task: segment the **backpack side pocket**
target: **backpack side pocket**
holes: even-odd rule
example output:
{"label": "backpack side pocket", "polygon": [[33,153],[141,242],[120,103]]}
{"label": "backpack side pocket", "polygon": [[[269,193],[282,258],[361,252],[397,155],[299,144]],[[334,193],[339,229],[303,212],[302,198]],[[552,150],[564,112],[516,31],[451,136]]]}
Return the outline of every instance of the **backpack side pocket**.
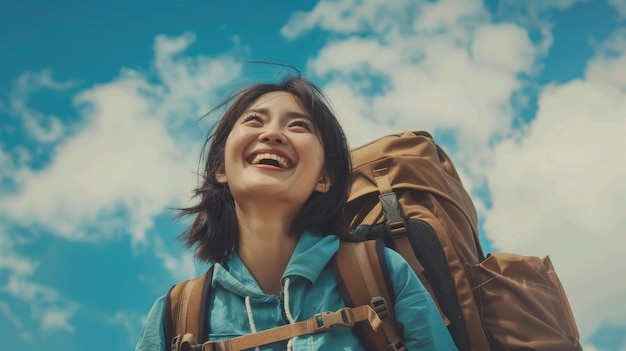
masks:
{"label": "backpack side pocket", "polygon": [[479,309],[484,328],[493,349],[500,350],[582,350],[578,333],[570,306],[562,286],[548,256],[543,258],[503,253],[493,253],[478,265],[473,266],[473,290]]}

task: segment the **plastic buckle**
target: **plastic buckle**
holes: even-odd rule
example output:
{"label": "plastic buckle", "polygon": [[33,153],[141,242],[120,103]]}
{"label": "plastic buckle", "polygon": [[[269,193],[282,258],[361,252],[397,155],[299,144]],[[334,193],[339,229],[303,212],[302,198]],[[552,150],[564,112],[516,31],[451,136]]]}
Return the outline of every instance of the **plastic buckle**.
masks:
{"label": "plastic buckle", "polygon": [[399,341],[395,346],[394,344],[394,350],[401,351],[407,351],[407,349],[403,341]]}
{"label": "plastic buckle", "polygon": [[173,351],[179,351],[180,349],[182,338],[182,334],[179,334],[173,338],[171,342],[170,350]]}
{"label": "plastic buckle", "polygon": [[381,205],[387,220],[387,224],[389,232],[394,235],[402,235],[406,234],[404,219],[401,215],[397,198],[395,192],[391,192],[379,195],[379,201]]}
{"label": "plastic buckle", "polygon": [[336,327],[336,326],[351,327],[354,325],[354,319],[350,309],[346,307],[336,311],[337,312],[325,312],[319,313],[315,315],[316,326],[318,331],[322,331],[330,329]]}
{"label": "plastic buckle", "polygon": [[380,319],[382,320],[386,319],[389,315],[389,311],[387,303],[385,299],[381,296],[376,296],[370,300],[370,305],[374,310],[377,314]]}
{"label": "plastic buckle", "polygon": [[171,351],[191,351],[195,350],[194,345],[198,344],[192,334],[186,333],[188,334],[179,334],[172,339],[171,347]]}

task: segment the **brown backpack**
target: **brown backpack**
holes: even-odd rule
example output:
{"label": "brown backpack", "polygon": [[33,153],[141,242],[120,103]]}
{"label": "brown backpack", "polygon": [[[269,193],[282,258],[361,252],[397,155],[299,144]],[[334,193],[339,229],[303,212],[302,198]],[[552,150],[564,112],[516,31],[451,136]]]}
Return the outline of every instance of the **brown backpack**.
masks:
{"label": "brown backpack", "polygon": [[[566,295],[548,257],[541,259],[536,257],[497,253],[484,257],[479,241],[476,211],[450,159],[427,132],[407,132],[402,134],[387,136],[352,151],[353,163],[353,181],[351,194],[346,209],[346,216],[355,234],[365,239],[383,239],[352,243],[343,243],[333,262],[339,287],[349,309],[324,314],[328,322],[320,327],[316,318],[290,325],[219,342],[205,342],[208,335],[207,299],[210,295],[211,270],[199,278],[177,284],[168,294],[164,314],[165,349],[189,351],[204,343],[204,350],[237,350],[315,332],[321,332],[335,326],[354,327],[367,350],[405,350],[393,314],[393,296],[386,267],[382,242],[400,252],[414,270],[435,301],[459,350],[581,350],[578,332]],[[320,328],[311,328],[311,323]]]}
{"label": "brown backpack", "polygon": [[492,254],[485,259],[479,240],[476,210],[450,159],[427,132],[407,132],[381,138],[352,151],[353,176],[351,193],[345,212],[353,232],[364,239],[380,239],[403,255],[434,298],[459,350],[581,350],[578,331],[566,295],[549,259],[511,254]]}

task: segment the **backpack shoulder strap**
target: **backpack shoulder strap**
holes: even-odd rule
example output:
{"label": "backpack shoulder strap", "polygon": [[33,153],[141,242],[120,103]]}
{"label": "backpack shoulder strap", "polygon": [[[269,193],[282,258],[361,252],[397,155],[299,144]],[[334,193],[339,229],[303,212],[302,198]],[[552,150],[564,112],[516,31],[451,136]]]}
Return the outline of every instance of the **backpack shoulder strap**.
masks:
{"label": "backpack shoulder strap", "polygon": [[206,341],[209,331],[208,305],[211,292],[211,287],[213,272],[213,266],[211,266],[207,272],[197,278],[183,281],[175,285],[171,288],[166,296],[163,317],[163,329],[165,338],[165,350],[171,350],[183,335],[188,334],[192,334],[199,343]]}
{"label": "backpack shoulder strap", "polygon": [[[450,321],[444,313],[433,290],[432,286],[426,277],[424,268],[416,256],[409,239],[405,221],[400,212],[398,200],[396,194],[393,190],[387,174],[387,169],[383,168],[375,171],[375,180],[380,193],[379,200],[387,219],[386,225],[389,236],[393,239],[393,244],[397,252],[405,259],[417,276],[420,281],[432,298],[446,326],[450,325]],[[450,168],[450,172],[454,172],[454,176],[458,179],[458,175],[451,162],[444,153],[446,162],[442,163]]]}
{"label": "backpack shoulder strap", "polygon": [[373,307],[382,321],[382,327],[378,332],[363,325],[356,325],[355,330],[363,345],[368,351],[381,350],[405,350],[399,329],[396,323],[393,307],[395,301],[395,297],[389,277],[384,250],[384,244],[380,241],[373,240],[354,243],[342,242],[334,260],[334,268],[339,288],[343,298],[350,307],[365,305]]}

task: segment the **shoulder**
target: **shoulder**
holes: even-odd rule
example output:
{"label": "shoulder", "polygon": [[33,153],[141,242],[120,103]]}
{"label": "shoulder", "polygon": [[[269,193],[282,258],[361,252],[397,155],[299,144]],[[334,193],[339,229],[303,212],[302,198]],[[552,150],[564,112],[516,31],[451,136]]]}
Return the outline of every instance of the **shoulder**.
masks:
{"label": "shoulder", "polygon": [[161,296],[155,301],[146,318],[145,324],[136,347],[135,351],[159,351],[163,350],[164,344],[164,337],[162,325],[164,304],[165,304],[165,296]]}
{"label": "shoulder", "polygon": [[385,248],[385,255],[389,282],[393,287],[398,308],[405,308],[412,309],[427,308],[431,310],[430,306],[435,307],[434,311],[438,314],[431,296],[407,261],[397,252],[389,248]]}
{"label": "shoulder", "polygon": [[399,270],[410,269],[410,267],[406,261],[399,253],[392,249],[388,247],[384,247],[384,254],[386,259],[386,263],[388,264],[390,268],[398,269]]}
{"label": "shoulder", "polygon": [[[207,273],[204,273],[197,278],[181,281],[179,282],[170,289],[167,294],[160,297],[154,302],[146,318],[143,329],[136,347],[136,351],[159,351],[164,350],[165,331],[163,327],[164,323],[165,309],[168,308],[170,299],[176,300],[180,298],[183,292],[183,288],[189,285],[190,282],[194,282],[192,294],[201,295],[205,285]],[[198,297],[190,296],[193,299]]]}
{"label": "shoulder", "polygon": [[404,332],[404,340],[408,349],[415,350],[457,350],[430,295],[410,266],[400,254],[386,247],[384,251],[391,283],[396,297],[394,307],[397,323]]}
{"label": "shoulder", "polygon": [[385,247],[384,250],[385,262],[388,273],[396,291],[396,296],[398,293],[397,289],[406,288],[408,286],[419,291],[427,292],[419,280],[410,266],[400,254],[391,248]]}

